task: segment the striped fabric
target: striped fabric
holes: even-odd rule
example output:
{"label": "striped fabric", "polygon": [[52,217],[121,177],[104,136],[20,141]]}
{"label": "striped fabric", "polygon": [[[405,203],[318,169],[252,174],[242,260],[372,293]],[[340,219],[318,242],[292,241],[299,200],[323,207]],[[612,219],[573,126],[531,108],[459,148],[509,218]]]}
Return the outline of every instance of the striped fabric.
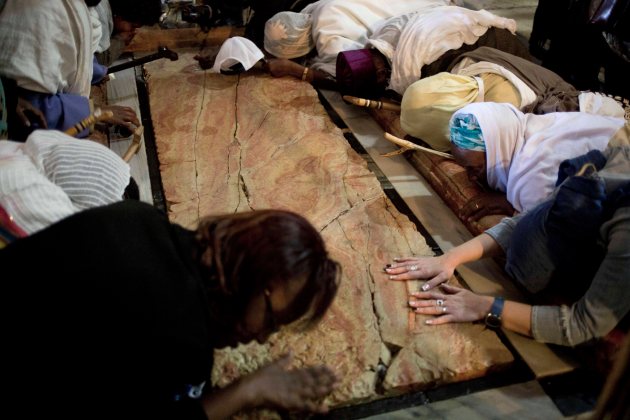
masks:
{"label": "striped fabric", "polygon": [[25,145],[25,153],[30,156],[40,171],[51,181],[65,192],[76,207],[80,210],[112,203],[121,200],[123,193],[130,180],[130,167],[118,155],[103,145],[87,140],[77,140],[60,132],[39,130],[34,132],[28,139]]}
{"label": "striped fabric", "polygon": [[75,139],[59,132],[48,130],[39,130],[30,135],[25,144],[9,141],[0,141],[0,204],[19,227],[30,234],[38,231],[59,220],[84,209],[120,201],[130,178],[129,167],[120,157],[107,148],[92,141]]}
{"label": "striped fabric", "polygon": [[57,221],[78,211],[61,188],[57,186],[40,173],[29,157],[23,152],[23,144],[9,141],[0,141],[0,204],[16,224],[29,234],[36,232]]}

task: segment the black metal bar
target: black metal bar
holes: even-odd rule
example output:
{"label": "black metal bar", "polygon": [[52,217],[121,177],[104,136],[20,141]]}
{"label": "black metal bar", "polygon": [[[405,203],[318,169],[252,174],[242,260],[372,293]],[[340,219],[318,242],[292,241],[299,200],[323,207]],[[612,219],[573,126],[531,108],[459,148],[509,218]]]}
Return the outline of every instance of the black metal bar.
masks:
{"label": "black metal bar", "polygon": [[167,208],[159,166],[160,167],[155,140],[155,136],[150,107],[148,90],[144,79],[142,75],[136,75],[136,81],[139,105],[142,123],[144,127],[144,140],[147,158],[147,162],[154,206],[163,212],[167,214]]}
{"label": "black metal bar", "polygon": [[118,72],[126,69],[134,67],[153,61],[163,58],[168,58],[172,61],[176,61],[178,58],[178,54],[164,47],[159,47],[157,53],[151,54],[146,56],[131,60],[127,62],[117,65],[108,68],[107,74]]}

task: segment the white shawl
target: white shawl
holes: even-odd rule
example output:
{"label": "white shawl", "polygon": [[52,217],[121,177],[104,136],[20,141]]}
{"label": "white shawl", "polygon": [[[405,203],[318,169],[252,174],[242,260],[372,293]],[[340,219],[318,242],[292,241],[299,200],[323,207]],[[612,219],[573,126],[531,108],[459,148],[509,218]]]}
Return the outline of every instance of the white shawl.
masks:
{"label": "white shawl", "polygon": [[121,200],[125,189],[130,181],[130,167],[122,158],[109,148],[93,141],[73,138],[61,132],[50,130],[36,130],[28,138],[24,145],[24,153],[29,156],[39,171],[65,192],[73,204],[80,210],[110,204]]}
{"label": "white shawl", "polygon": [[428,6],[432,7],[451,4],[451,0],[321,0],[308,6],[300,12],[311,14],[312,18],[312,35],[318,55],[313,61],[312,67],[326,72],[335,76],[336,59],[339,52],[364,48],[367,41],[375,29],[391,17],[411,12]]}
{"label": "white shawl", "polygon": [[88,8],[83,0],[8,0],[0,16],[0,74],[17,81],[18,86],[36,92],[53,94],[60,93],[71,93],[89,97],[93,56],[92,43],[92,23]]}
{"label": "white shawl", "polygon": [[[441,6],[419,12],[404,18],[400,17],[389,25],[383,26],[379,32],[369,40],[369,44],[377,48],[383,53],[390,58],[392,66],[389,88],[402,95],[408,86],[420,79],[422,66],[432,63],[447,51],[458,49],[464,44],[472,45],[492,27],[507,29],[514,33],[516,32],[516,22],[511,19],[502,18],[484,10],[477,11],[455,6]],[[400,33],[397,38],[396,34],[397,29]]]}
{"label": "white shawl", "polygon": [[9,141],[0,141],[0,204],[14,220],[16,224],[29,233],[33,233],[77,212],[89,208],[110,204],[121,200],[124,191],[130,180],[130,166],[115,153],[106,147],[93,141],[76,139],[59,132],[51,130],[35,130],[24,143]]}
{"label": "white shawl", "polygon": [[29,234],[37,232],[55,222],[71,215],[78,211],[64,191],[44,176],[37,168],[30,158],[24,152],[22,143],[4,140],[0,142],[0,204],[7,212],[16,224]]}
{"label": "white shawl", "polygon": [[547,198],[554,188],[557,177],[559,165],[562,161],[582,155],[591,150],[604,150],[614,133],[625,124],[622,118],[607,117],[579,112],[560,112],[543,115],[524,114],[510,104],[488,103],[471,103],[454,114],[473,114],[477,119],[484,137],[486,148],[487,180],[490,187],[506,193],[508,201],[520,212],[528,210]]}

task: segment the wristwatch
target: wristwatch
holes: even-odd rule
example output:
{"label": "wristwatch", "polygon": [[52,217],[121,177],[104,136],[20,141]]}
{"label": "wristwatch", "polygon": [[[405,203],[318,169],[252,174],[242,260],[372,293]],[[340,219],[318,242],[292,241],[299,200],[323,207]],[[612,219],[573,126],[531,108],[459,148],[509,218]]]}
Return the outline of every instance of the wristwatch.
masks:
{"label": "wristwatch", "polygon": [[485,317],[485,323],[488,328],[493,329],[497,329],[501,327],[502,323],[502,319],[501,317],[504,305],[504,297],[495,297],[495,298],[489,312]]}

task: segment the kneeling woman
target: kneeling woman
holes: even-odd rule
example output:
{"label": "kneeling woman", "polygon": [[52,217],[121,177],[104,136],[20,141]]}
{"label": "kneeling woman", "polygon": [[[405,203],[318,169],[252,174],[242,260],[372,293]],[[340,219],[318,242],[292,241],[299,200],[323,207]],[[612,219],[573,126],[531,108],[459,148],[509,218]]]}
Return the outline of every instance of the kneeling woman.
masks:
{"label": "kneeling woman", "polygon": [[2,306],[6,360],[2,375],[5,385],[4,411],[29,408],[34,417],[59,414],[64,418],[170,418],[225,418],[243,409],[265,406],[294,410],[325,411],[321,401],[331,390],[336,379],[325,366],[286,371],[288,360],[282,359],[214,393],[210,381],[214,349],[253,341],[265,342],[279,327],[300,320],[306,327],[317,323],[332,302],[338,286],[339,265],[329,258],[320,234],[303,218],[290,212],[269,210],[204,218],[194,232],[170,223],[164,215],[149,205],[133,201],[119,203],[78,213],[29,237],[15,241],[0,252],[0,263],[6,275]]}
{"label": "kneeling woman", "polygon": [[[552,198],[529,211],[514,218],[508,218],[479,236],[437,257],[400,259],[385,269],[391,280],[428,279],[410,304],[418,313],[435,316],[425,322],[434,325],[452,322],[467,322],[485,319],[492,326],[500,326],[534,338],[538,341],[573,346],[607,335],[630,311],[630,157],[630,125],[625,132],[625,145],[613,144],[603,152],[595,151],[563,163],[559,179],[561,183]],[[432,289],[450,278],[458,265],[483,258],[502,254],[506,256],[506,272],[529,293],[536,294],[544,290],[554,290],[553,295],[563,304],[553,305],[530,305],[476,294],[468,290],[445,285],[438,289]]]}
{"label": "kneeling woman", "polygon": [[474,220],[489,214],[510,214],[527,211],[548,198],[554,188],[560,163],[564,160],[573,158],[592,150],[604,150],[615,132],[624,125],[624,119],[577,112],[556,112],[543,115],[525,114],[509,104],[487,102],[470,104],[455,112],[449,123],[451,151],[457,162],[466,169],[469,179],[493,190],[472,199],[462,210],[461,218]]}

